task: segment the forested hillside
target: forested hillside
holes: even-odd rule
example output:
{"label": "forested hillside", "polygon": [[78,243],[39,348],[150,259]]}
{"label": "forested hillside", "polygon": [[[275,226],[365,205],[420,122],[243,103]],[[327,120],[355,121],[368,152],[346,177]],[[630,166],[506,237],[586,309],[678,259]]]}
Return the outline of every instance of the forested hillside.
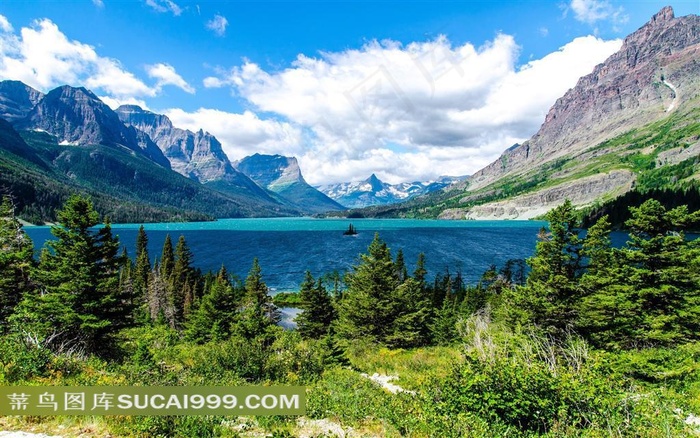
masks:
{"label": "forested hillside", "polygon": [[[51,229],[57,240],[48,243],[37,260],[7,197],[0,212],[0,330],[0,382],[4,385],[304,385],[309,388],[306,417],[105,417],[94,420],[86,432],[93,435],[130,436],[292,436],[356,431],[368,436],[686,436],[699,432],[694,415],[700,412],[700,242],[686,238],[685,231],[700,225],[700,213],[681,206],[669,210],[654,200],[630,209],[629,242],[622,248],[611,247],[608,217],[600,218],[583,237],[572,204],[568,201],[546,214],[550,227],[541,229],[534,257],[489,268],[477,284],[465,284],[460,275],[427,273],[423,255],[414,264],[405,260],[400,248],[394,254],[378,234],[345,278],[317,279],[307,272],[297,299],[303,310],[293,331],[278,327],[279,314],[264,280],[264,270],[255,259],[245,280],[233,278],[223,265],[218,272],[202,273],[191,266],[193,256],[184,237],[164,239],[161,255],[148,254],[148,234],[141,228],[134,257],[126,257],[108,222],[102,224],[92,202],[83,196],[71,196],[57,215],[59,224]],[[53,433],[60,421],[66,434],[86,433],[78,418],[7,418],[0,419],[6,427],[21,428],[31,424]],[[388,393],[371,380],[398,379]]]}

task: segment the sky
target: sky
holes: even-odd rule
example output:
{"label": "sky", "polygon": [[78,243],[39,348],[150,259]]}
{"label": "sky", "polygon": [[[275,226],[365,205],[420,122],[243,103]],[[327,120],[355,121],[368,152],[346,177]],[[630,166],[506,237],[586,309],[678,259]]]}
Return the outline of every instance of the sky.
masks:
{"label": "sky", "polygon": [[178,128],[208,131],[218,137],[232,162],[255,153],[297,156],[306,181],[314,185],[363,180],[373,173],[386,182],[427,181],[442,175],[470,175],[496,159],[505,149],[534,135],[553,104],[583,76],[621,47],[623,38],[644,24],[665,5],[673,6],[676,16],[700,13],[700,0],[680,1],[565,0],[557,1],[394,1],[311,1],[57,0],[49,1],[1,0],[0,5],[0,79],[20,80],[44,93],[63,84],[87,87],[113,108],[128,102],[168,116]]}

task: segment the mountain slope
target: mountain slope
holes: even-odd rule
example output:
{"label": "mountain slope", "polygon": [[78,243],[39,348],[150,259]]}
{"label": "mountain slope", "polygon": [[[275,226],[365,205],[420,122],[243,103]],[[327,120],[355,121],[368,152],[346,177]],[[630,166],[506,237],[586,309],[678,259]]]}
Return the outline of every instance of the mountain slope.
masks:
{"label": "mountain slope", "polygon": [[24,118],[44,96],[42,93],[30,87],[19,81],[12,81],[8,80],[0,82],[0,118],[12,122]]}
{"label": "mountain slope", "polygon": [[40,99],[24,118],[17,120],[14,124],[18,130],[39,130],[48,132],[57,138],[59,143],[70,145],[80,145],[99,144],[109,146],[123,146],[138,154],[142,154],[152,161],[166,168],[170,168],[170,163],[157,146],[148,138],[139,136],[135,129],[126,127],[119,119],[116,113],[112,110],[91,92],[83,87],[77,88],[66,86],[61,86],[51,91]]}
{"label": "mountain slope", "polygon": [[279,195],[284,201],[306,213],[322,213],[328,211],[334,211],[345,210],[346,208],[328,197],[308,184],[303,177],[296,158],[277,155],[267,155],[255,154],[234,163],[235,167],[258,184]]}
{"label": "mountain slope", "polygon": [[538,132],[529,140],[506,150],[499,159],[472,175],[466,188],[453,189],[405,207],[395,214],[412,215],[420,214],[448,218],[501,219],[524,219],[537,216],[568,198],[581,207],[613,198],[629,191],[665,188],[672,185],[680,188],[696,184],[700,173],[697,163],[700,147],[700,18],[694,15],[675,18],[671,7],[663,8],[646,24],[625,39],[620,50],[594,69],[554,104]]}
{"label": "mountain slope", "polygon": [[[176,220],[200,220],[218,217],[252,217],[289,215],[295,212],[278,202],[243,175],[237,174],[263,196],[251,195],[227,186],[232,193],[223,193],[170,170],[170,162],[146,133],[124,125],[115,113],[85,88],[60,87],[44,95],[32,93],[30,88],[16,82],[0,83],[0,101],[14,126],[3,120],[0,126],[0,168],[0,192],[12,194],[16,199],[21,217],[35,221],[50,221],[54,219],[55,209],[73,192],[87,193],[94,198],[102,211],[116,221],[138,222]],[[33,107],[29,109],[33,95],[39,99]]]}
{"label": "mountain slope", "polygon": [[133,105],[124,105],[117,108],[116,112],[120,120],[125,124],[145,133],[153,140],[170,162],[173,170],[185,176],[231,196],[243,200],[247,199],[258,204],[265,204],[272,208],[283,209],[277,200],[266,191],[245,175],[234,168],[223,150],[220,142],[212,135],[201,130],[194,132],[174,127],[167,116],[154,113]]}
{"label": "mountain slope", "polygon": [[445,188],[457,182],[464,180],[467,177],[440,177],[437,181],[403,183],[392,185],[381,181],[373,173],[369,178],[363,181],[319,186],[318,190],[337,202],[350,208],[357,208],[398,203]]}

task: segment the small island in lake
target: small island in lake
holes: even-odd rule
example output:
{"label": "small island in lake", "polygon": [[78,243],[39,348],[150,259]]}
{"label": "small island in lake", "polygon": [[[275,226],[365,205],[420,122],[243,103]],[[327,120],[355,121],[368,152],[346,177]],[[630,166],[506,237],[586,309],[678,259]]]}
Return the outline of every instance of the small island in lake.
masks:
{"label": "small island in lake", "polygon": [[343,235],[357,235],[358,233],[355,227],[351,224],[347,227],[349,228],[345,231],[344,231]]}

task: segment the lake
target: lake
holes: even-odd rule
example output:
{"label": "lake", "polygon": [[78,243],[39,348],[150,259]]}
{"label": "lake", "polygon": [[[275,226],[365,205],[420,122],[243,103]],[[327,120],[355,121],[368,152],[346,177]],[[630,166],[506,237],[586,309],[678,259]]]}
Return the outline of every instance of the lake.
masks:
{"label": "lake", "polygon": [[[547,222],[535,221],[459,221],[380,219],[351,219],[275,218],[271,219],[230,219],[198,223],[161,223],[144,225],[149,238],[149,253],[152,259],[160,256],[166,234],[170,234],[175,246],[180,235],[184,235],[194,255],[194,265],[204,271],[217,270],[224,264],[230,272],[244,279],[255,257],[259,259],[265,281],[274,293],[282,291],[295,291],[303,280],[305,271],[310,270],[315,277],[335,271],[345,272],[357,263],[360,254],[365,253],[376,232],[388,244],[394,256],[399,248],[403,250],[409,272],[413,271],[419,253],[424,252],[430,280],[439,272],[461,272],[468,284],[476,283],[484,271],[493,263],[500,267],[510,258],[527,258],[533,254],[539,229]],[[134,255],[138,224],[113,224],[113,231],[127,249],[130,256]],[[24,227],[38,250],[47,239],[51,239],[50,227],[32,227]],[[354,236],[344,236],[343,232],[351,222],[360,234]]]}

